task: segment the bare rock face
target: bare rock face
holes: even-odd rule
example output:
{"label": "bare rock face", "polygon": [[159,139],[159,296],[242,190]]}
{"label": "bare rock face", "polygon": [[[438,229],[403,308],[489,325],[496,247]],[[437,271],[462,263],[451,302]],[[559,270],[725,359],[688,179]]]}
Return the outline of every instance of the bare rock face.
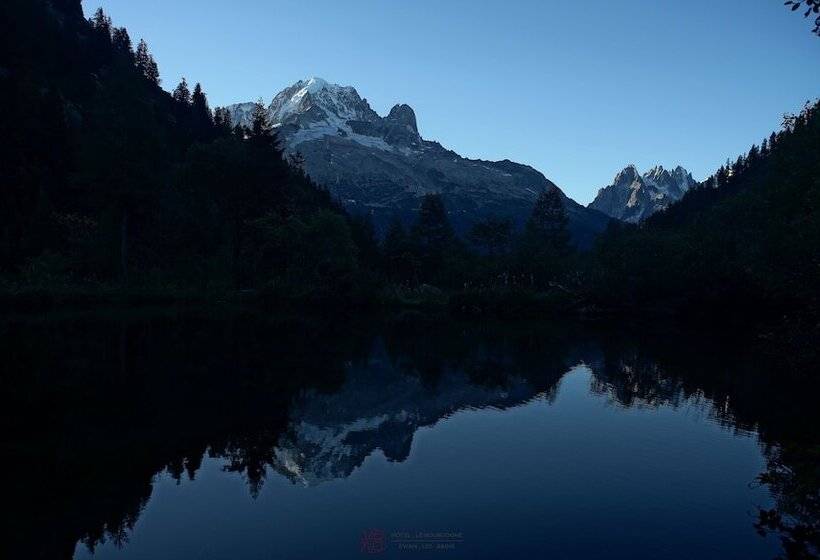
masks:
{"label": "bare rock face", "polygon": [[[331,84],[319,78],[298,81],[276,95],[268,109],[270,121],[276,127],[288,155],[299,153],[304,161],[305,170],[314,180],[328,188],[350,212],[371,214],[378,229],[397,215],[408,223],[413,221],[423,194],[441,193],[456,231],[464,232],[479,219],[490,216],[506,217],[521,225],[528,215],[539,193],[556,186],[534,168],[507,160],[495,162],[467,159],[433,141],[424,140],[419,132],[415,111],[406,104],[396,104],[385,117],[379,116],[353,87]],[[596,235],[605,228],[610,218],[595,210],[586,208],[564,196],[574,241],[581,246],[589,246]],[[235,124],[250,125],[252,104],[228,106]]]}
{"label": "bare rock face", "polygon": [[415,113],[411,107],[405,104],[394,105],[387,117],[383,120],[385,141],[389,144],[399,146],[417,147],[421,145],[422,139],[418,131]]}
{"label": "bare rock face", "polygon": [[601,189],[589,207],[619,220],[633,223],[637,223],[681,199],[696,183],[691,174],[685,169],[679,166],[670,172],[659,165],[641,175],[633,164],[617,174],[612,184]]}

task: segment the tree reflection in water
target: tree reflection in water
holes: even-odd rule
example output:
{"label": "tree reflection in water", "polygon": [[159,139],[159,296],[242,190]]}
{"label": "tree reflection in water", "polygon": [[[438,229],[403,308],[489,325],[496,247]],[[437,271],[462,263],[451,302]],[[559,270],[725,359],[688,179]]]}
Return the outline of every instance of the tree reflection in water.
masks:
{"label": "tree reflection in water", "polygon": [[756,432],[765,452],[768,467],[757,482],[767,486],[775,498],[775,508],[758,512],[755,529],[781,536],[783,558],[804,558],[818,555],[818,521],[820,517],[816,396],[817,380],[718,337],[550,324],[474,325],[408,316],[350,321],[309,318],[273,318],[247,313],[191,313],[87,315],[10,320],[0,323],[0,343],[4,354],[3,387],[4,456],[9,492],[3,542],[22,557],[70,558],[79,540],[92,549],[108,539],[123,545],[150,498],[154,476],[165,471],[176,479],[195,479],[205,456],[224,459],[225,469],[243,475],[254,497],[274,472],[306,486],[348,476],[378,448],[393,462],[407,459],[415,431],[465,408],[516,406],[537,396],[553,398],[562,377],[577,363],[587,363],[593,374],[591,390],[624,407],[675,407],[698,401],[713,419],[732,429]]}

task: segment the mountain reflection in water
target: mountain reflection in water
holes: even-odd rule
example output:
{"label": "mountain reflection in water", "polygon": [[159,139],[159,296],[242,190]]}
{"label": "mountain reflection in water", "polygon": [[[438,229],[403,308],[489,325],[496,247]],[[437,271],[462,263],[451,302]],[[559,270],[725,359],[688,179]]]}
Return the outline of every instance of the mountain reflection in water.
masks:
{"label": "mountain reflection in water", "polygon": [[[701,556],[740,550],[748,557],[804,558],[817,556],[820,515],[816,394],[817,378],[784,365],[788,361],[758,356],[722,337],[545,323],[481,325],[429,320],[414,316],[352,321],[187,312],[182,314],[87,314],[0,322],[4,357],[4,463],[7,468],[7,520],[3,540],[12,558],[122,557],[127,558],[140,526],[167,503],[153,495],[167,480],[211,485],[212,467],[240,475],[261,506],[266,481],[275,484],[284,505],[292,498],[294,534],[304,530],[297,509],[311,503],[307,493],[325,488],[323,507],[340,507],[340,526],[345,515],[344,491],[366,494],[380,484],[409,484],[417,477],[431,487],[444,482],[425,479],[456,463],[467,479],[484,484],[464,494],[464,506],[449,504],[465,527],[430,527],[426,529],[465,531],[464,542],[444,557],[493,557],[506,552],[523,556],[546,550],[575,556],[605,552],[612,558],[629,551],[634,558],[685,551],[684,540],[699,535]],[[702,531],[662,527],[653,538],[651,514],[626,521],[647,540],[622,549],[605,543],[598,548],[577,548],[586,537],[583,526],[574,534],[547,535],[538,516],[552,499],[587,506],[590,527],[615,506],[660,507],[663,478],[705,462],[660,456],[664,453],[722,453],[722,440],[710,441],[685,427],[706,419],[759,444],[764,470],[737,482],[767,497],[750,510],[737,509],[749,537],[735,543],[692,513],[705,510],[675,506],[683,489],[670,489],[664,506],[683,527],[704,525]],[[622,437],[623,452],[568,465],[561,458],[579,457],[580,438],[600,438],[600,449]],[[312,550],[330,551],[333,557],[360,557],[359,543],[323,543],[321,534],[300,554],[310,558]],[[626,411],[676,411],[695,415],[685,423],[661,414],[640,418],[588,408],[593,399]],[[470,444],[491,442],[502,448],[487,449],[484,466],[469,463]],[[223,542],[236,558],[267,558],[261,550]],[[521,485],[529,485],[533,501],[521,497],[520,511],[510,511],[503,494],[527,491]],[[560,482],[590,487],[590,494],[555,498]],[[498,534],[475,534],[487,525],[468,504],[484,504]],[[617,504],[595,503],[595,494],[616,497],[619,486],[633,491]],[[369,459],[380,456],[389,464],[407,464],[401,473],[380,471]],[[438,452],[435,458],[413,447],[422,432]],[[187,557],[176,547],[153,543],[168,558]],[[201,558],[219,546],[205,530]],[[505,526],[506,521],[532,518],[532,530]],[[552,404],[563,390],[574,400],[563,408]],[[646,497],[633,490],[639,476],[645,476]],[[614,472],[595,472],[595,464],[623,466]],[[639,445],[630,449],[635,430],[646,430]],[[299,544],[278,541],[281,550],[299,551]],[[284,497],[283,481],[302,492]],[[728,496],[702,496],[717,507]],[[372,508],[401,518],[388,504]],[[566,549],[555,543],[559,537],[576,543]],[[555,415],[548,430],[544,417],[551,408]],[[617,534],[620,521],[613,519],[613,540]],[[469,544],[481,540],[481,554]],[[537,451],[549,443],[552,454]]]}

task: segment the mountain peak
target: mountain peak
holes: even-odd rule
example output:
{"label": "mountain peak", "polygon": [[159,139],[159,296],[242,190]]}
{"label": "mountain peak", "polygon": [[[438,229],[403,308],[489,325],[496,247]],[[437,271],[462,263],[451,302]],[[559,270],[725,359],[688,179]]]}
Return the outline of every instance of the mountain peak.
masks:
{"label": "mountain peak", "polygon": [[657,165],[651,169],[643,175],[644,180],[653,184],[657,186],[657,185],[665,183],[672,177],[667,170],[661,165]]}
{"label": "mountain peak", "polygon": [[295,95],[301,96],[308,95],[315,95],[321,92],[328,92],[332,95],[337,95],[341,93],[348,93],[352,92],[359,96],[354,87],[350,86],[344,86],[330,82],[320,77],[314,76],[300,80],[290,87],[282,91],[287,91],[291,89],[297,88]]}
{"label": "mountain peak", "polygon": [[273,124],[283,124],[293,121],[302,121],[302,115],[307,115],[306,119],[311,121],[324,120],[342,120],[359,119],[366,120],[374,114],[365,100],[361,99],[355,89],[349,86],[340,86],[318,77],[311,77],[297,82],[278,93],[274,98],[269,109]]}
{"label": "mountain peak", "polygon": [[678,165],[671,173],[674,178],[680,182],[685,181],[694,184],[694,180],[691,173],[686,169]]}
{"label": "mountain peak", "polygon": [[657,165],[642,175],[635,165],[630,164],[616,176],[612,184],[601,189],[589,207],[603,212],[612,217],[629,222],[637,222],[679,200],[695,183],[690,172],[678,165],[671,173],[661,165]]}
{"label": "mountain peak", "polygon": [[414,133],[418,134],[418,131],[416,117],[414,110],[407,104],[396,104],[390,111],[386,118],[397,123],[397,124],[404,125],[410,128]]}
{"label": "mountain peak", "polygon": [[616,175],[614,179],[613,184],[617,185],[622,184],[631,184],[636,180],[640,178],[640,174],[637,168],[634,164],[629,164],[621,171]]}
{"label": "mountain peak", "polygon": [[[304,89],[311,93],[313,93],[319,90],[327,88],[330,84],[322,78],[314,76],[298,82],[297,83],[303,84]],[[336,87],[340,87],[338,85],[334,84],[332,85]]]}

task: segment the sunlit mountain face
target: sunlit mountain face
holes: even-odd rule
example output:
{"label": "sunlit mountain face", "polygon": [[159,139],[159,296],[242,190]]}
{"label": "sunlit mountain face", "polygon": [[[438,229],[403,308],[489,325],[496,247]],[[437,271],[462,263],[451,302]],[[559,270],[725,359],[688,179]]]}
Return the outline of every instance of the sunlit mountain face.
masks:
{"label": "sunlit mountain face", "polygon": [[[457,147],[444,148],[439,142],[424,139],[420,133],[415,112],[408,104],[396,104],[384,118],[377,114],[353,86],[341,86],[315,77],[299,81],[276,94],[267,109],[268,119],[277,131],[286,153],[292,159],[296,156],[311,177],[332,192],[350,212],[371,215],[380,229],[396,215],[410,223],[415,219],[422,195],[429,193],[443,194],[451,221],[458,231],[465,232],[481,218],[504,216],[520,226],[528,216],[538,195],[545,190],[558,187],[536,169],[510,161],[490,161],[467,159],[456,153]],[[569,226],[576,244],[589,248],[594,237],[606,228],[609,219],[603,213],[583,207],[562,193],[570,222]],[[255,103],[241,103],[228,107],[234,124],[250,127]]]}
{"label": "sunlit mountain face", "polygon": [[[613,525],[595,513],[603,502],[611,512],[631,511],[634,525],[655,535],[642,550],[671,557],[743,550],[748,558],[816,552],[816,457],[812,457],[814,392],[793,381],[793,373],[748,351],[736,352],[726,336],[664,332],[591,330],[570,324],[475,325],[412,319],[362,320],[340,324],[324,320],[172,315],[85,317],[3,325],[3,346],[15,365],[3,373],[12,485],[7,506],[18,515],[6,543],[30,557],[98,558],[185,557],[197,551],[215,559],[228,544],[242,557],[252,557],[266,546],[259,535],[267,535],[292,557],[304,553],[304,541],[295,537],[319,523],[327,529],[310,545],[341,558],[357,556],[360,531],[375,527],[384,531],[388,551],[398,530],[453,531],[462,535],[454,556],[473,557],[477,549],[497,552],[510,545],[487,527],[490,517],[475,514],[493,503],[492,524],[504,534],[540,532],[551,539],[516,539],[515,553],[525,555],[538,550],[589,555],[618,540]],[[587,541],[572,529],[583,521],[611,540]],[[238,517],[262,529],[249,533],[229,520]],[[165,529],[176,533],[176,549],[163,548]],[[181,508],[188,512],[179,528],[173,512]],[[93,359],[83,358],[91,344],[98,348]]]}
{"label": "sunlit mountain face", "polygon": [[637,223],[681,200],[688,191],[698,184],[688,171],[680,166],[668,171],[661,166],[655,167],[645,173],[641,174],[634,165],[630,165],[616,175],[612,184],[601,189],[589,207],[622,221]]}

